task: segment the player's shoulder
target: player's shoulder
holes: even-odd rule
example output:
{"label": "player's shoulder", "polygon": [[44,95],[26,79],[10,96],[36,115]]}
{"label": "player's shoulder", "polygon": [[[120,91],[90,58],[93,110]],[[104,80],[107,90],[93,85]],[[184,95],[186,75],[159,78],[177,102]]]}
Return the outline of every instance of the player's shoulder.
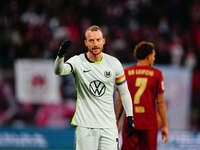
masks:
{"label": "player's shoulder", "polygon": [[105,53],[103,53],[105,59],[106,59],[119,60],[117,58],[109,54]]}
{"label": "player's shoulder", "polygon": [[105,59],[103,60],[108,61],[112,63],[121,63],[118,58],[115,57],[111,55],[104,53],[103,52],[104,58]]}
{"label": "player's shoulder", "polygon": [[161,70],[157,69],[159,68],[152,67],[151,67],[153,71],[154,69],[154,72],[156,72],[160,74],[162,74]]}
{"label": "player's shoulder", "polygon": [[84,61],[83,56],[83,54],[77,54],[79,55],[75,55],[71,57],[67,60],[67,62],[74,65],[75,66],[80,64]]}
{"label": "player's shoulder", "polygon": [[161,79],[163,75],[162,74],[161,70],[157,69],[159,68],[151,67],[154,73],[154,76],[160,78],[161,76]]}
{"label": "player's shoulder", "polygon": [[86,53],[81,53],[79,54],[73,56],[79,58],[85,57]]}
{"label": "player's shoulder", "polygon": [[84,58],[84,54],[82,52],[81,54],[75,55],[71,57],[72,59],[77,60],[82,60]]}

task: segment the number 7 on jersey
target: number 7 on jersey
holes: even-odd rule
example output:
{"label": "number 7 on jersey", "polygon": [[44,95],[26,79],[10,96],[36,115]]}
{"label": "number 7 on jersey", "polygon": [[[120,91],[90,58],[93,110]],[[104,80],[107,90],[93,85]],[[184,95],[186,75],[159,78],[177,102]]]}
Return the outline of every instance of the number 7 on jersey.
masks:
{"label": "number 7 on jersey", "polygon": [[[134,99],[134,104],[140,104],[140,99],[146,88],[148,79],[147,78],[143,78],[137,77],[139,78],[136,78],[135,86],[138,87],[139,87],[135,94]],[[141,113],[145,112],[145,110],[143,106],[137,106],[135,110],[136,112]]]}

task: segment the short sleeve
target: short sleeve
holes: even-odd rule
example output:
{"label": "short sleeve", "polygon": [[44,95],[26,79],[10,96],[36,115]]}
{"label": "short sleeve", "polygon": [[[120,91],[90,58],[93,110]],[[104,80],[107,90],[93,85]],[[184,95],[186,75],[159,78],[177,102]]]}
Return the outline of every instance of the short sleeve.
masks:
{"label": "short sleeve", "polygon": [[78,56],[74,56],[72,57],[65,62],[66,63],[70,65],[71,67],[72,72],[76,72],[76,66],[78,65],[76,65],[79,61],[79,57]]}
{"label": "short sleeve", "polygon": [[163,77],[162,72],[159,72],[158,77],[158,93],[164,93],[164,81]]}

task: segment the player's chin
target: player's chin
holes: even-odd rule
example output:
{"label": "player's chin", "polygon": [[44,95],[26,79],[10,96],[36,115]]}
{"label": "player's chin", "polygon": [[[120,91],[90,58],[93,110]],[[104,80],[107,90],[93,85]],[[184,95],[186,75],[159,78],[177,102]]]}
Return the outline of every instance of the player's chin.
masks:
{"label": "player's chin", "polygon": [[95,55],[97,55],[101,53],[103,51],[100,49],[96,49],[92,50],[92,53]]}

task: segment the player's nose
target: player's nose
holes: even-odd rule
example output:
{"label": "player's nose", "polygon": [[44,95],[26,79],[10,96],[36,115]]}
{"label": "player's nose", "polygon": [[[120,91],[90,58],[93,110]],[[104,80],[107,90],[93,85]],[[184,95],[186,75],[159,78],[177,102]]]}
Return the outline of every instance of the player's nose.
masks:
{"label": "player's nose", "polygon": [[94,46],[97,46],[98,44],[97,40],[94,40]]}

